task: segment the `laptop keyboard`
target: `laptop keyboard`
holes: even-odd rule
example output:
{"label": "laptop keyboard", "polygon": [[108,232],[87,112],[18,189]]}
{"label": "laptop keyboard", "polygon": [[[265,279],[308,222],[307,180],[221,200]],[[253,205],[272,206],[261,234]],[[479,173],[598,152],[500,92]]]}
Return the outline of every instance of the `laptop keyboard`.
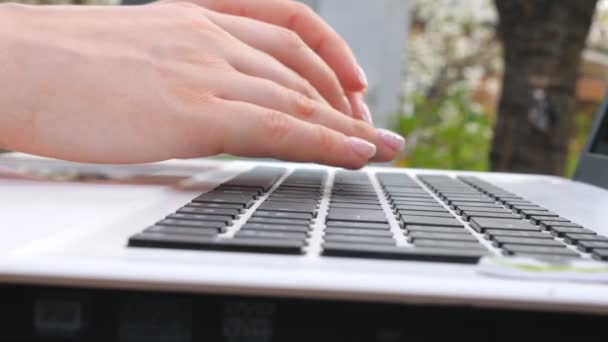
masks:
{"label": "laptop keyboard", "polygon": [[222,184],[210,192],[203,194],[149,228],[129,238],[128,245],[132,247],[160,248],[276,254],[309,255],[319,254],[325,257],[361,258],[464,263],[476,263],[483,255],[529,256],[547,258],[570,258],[591,257],[598,260],[608,260],[608,239],[516,195],[475,177],[452,177],[441,175],[419,175],[417,180],[403,173],[369,173],[357,171],[336,171],[332,177],[324,170],[298,169],[287,175],[287,169],[276,167],[257,167]]}

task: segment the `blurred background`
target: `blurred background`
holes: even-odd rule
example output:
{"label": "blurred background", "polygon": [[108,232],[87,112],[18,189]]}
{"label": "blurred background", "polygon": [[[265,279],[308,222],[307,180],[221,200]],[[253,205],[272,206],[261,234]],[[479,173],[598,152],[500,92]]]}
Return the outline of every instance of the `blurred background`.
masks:
{"label": "blurred background", "polygon": [[507,171],[572,176],[598,105],[603,98],[608,78],[608,0],[583,0],[577,1],[537,0],[304,0],[330,22],[351,44],[370,79],[370,91],[367,98],[377,124],[394,130],[407,137],[408,147],[395,164],[404,167]]}
{"label": "blurred background", "polygon": [[[395,162],[395,166],[405,167],[536,173],[569,176],[573,174],[596,110],[604,95],[608,78],[608,0],[300,0],[315,9],[341,34],[348,40],[369,78],[370,88],[366,98],[373,113],[376,125],[394,130],[407,138],[407,148]],[[29,3],[41,3],[116,4],[121,0],[20,0]],[[123,0],[123,4],[140,4],[150,0]]]}

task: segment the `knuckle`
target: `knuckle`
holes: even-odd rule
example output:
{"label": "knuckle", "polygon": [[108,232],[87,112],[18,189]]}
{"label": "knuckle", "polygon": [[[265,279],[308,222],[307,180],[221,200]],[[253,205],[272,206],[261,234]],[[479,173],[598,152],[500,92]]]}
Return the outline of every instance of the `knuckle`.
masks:
{"label": "knuckle", "polygon": [[[328,128],[317,124],[317,133],[319,148],[319,150],[325,152],[329,152],[333,151],[336,147],[337,143],[335,136],[332,131]],[[322,153],[325,155],[331,155],[331,153]]]}
{"label": "knuckle", "polygon": [[282,42],[284,44],[284,48],[288,51],[296,50],[295,53],[305,48],[306,45],[299,35],[293,31],[283,28],[278,28],[276,33],[278,37],[278,41]]}
{"label": "knuckle", "polygon": [[316,112],[314,103],[309,98],[302,94],[297,92],[293,92],[290,96],[291,106],[294,110],[294,114],[300,118],[308,120],[313,118]]}
{"label": "knuckle", "polygon": [[297,14],[297,15],[306,16],[312,16],[314,12],[312,8],[308,5],[304,3],[300,2],[294,2],[293,5],[293,12]]}
{"label": "knuckle", "polygon": [[262,118],[262,127],[263,131],[267,133],[267,137],[274,143],[282,140],[288,135],[290,130],[289,119],[286,115],[280,112],[274,111],[268,111]]}

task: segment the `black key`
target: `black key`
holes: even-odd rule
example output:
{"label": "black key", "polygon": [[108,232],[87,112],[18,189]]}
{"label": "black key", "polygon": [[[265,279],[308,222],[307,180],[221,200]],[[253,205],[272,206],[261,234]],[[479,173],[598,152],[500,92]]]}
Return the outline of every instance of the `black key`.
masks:
{"label": "black key", "polygon": [[160,233],[173,234],[200,235],[209,236],[215,236],[220,233],[220,229],[214,228],[195,228],[172,226],[154,226],[147,228],[144,232]]}
{"label": "black key", "polygon": [[515,205],[510,208],[514,210],[514,211],[519,212],[523,210],[531,210],[544,211],[548,211],[544,208],[536,205]]}
{"label": "black key", "polygon": [[570,223],[570,221],[566,219],[559,217],[536,216],[529,216],[528,218],[532,223],[536,224],[540,224],[540,223],[545,221],[558,222],[566,222]]}
{"label": "black key", "polygon": [[549,230],[551,234],[557,236],[561,237],[568,233],[585,234],[592,235],[596,235],[596,233],[595,232],[588,229],[583,228],[567,227],[554,226]]}
{"label": "black key", "polygon": [[576,244],[580,241],[603,241],[608,242],[608,237],[600,236],[601,235],[586,234],[568,233],[563,235],[563,237],[566,242],[572,244]]}
{"label": "black key", "polygon": [[391,200],[390,202],[396,205],[415,205],[419,206],[434,205],[440,205],[438,201],[431,197],[427,197],[429,198],[411,198],[395,200]]}
{"label": "black key", "polygon": [[468,234],[470,235],[468,231],[463,227],[458,228],[456,227],[451,227],[431,226],[417,226],[411,225],[407,227],[407,232],[420,232],[433,233],[464,234]]}
{"label": "black key", "polygon": [[253,217],[261,217],[287,219],[292,219],[311,220],[313,217],[313,215],[309,213],[295,213],[291,212],[273,211],[258,210],[254,212]]}
{"label": "black key", "polygon": [[332,196],[331,200],[331,204],[340,203],[348,203],[365,204],[369,204],[373,205],[378,204],[380,203],[378,199],[365,199],[345,198],[333,198]]}
{"label": "black key", "polygon": [[493,202],[470,202],[454,201],[450,201],[450,206],[454,208],[462,206],[479,207],[495,207],[497,203]]}
{"label": "black key", "polygon": [[496,204],[493,200],[489,198],[485,199],[477,198],[458,198],[454,199],[451,199],[447,201],[452,205],[461,205],[469,203],[470,204],[476,203],[481,204]]}
{"label": "black key", "polygon": [[532,216],[537,217],[556,217],[560,216],[555,213],[545,210],[520,210],[519,213],[528,218]]}
{"label": "black key", "polygon": [[253,198],[257,198],[260,195],[261,191],[259,190],[246,190],[243,188],[224,188],[220,187],[213,190],[212,193],[215,194],[236,195],[238,195],[249,196]]}
{"label": "black key", "polygon": [[345,209],[339,208],[337,209],[333,209],[328,212],[328,220],[350,221],[363,222],[376,222],[378,223],[387,222],[386,216],[383,211],[379,210],[369,210],[349,209]]}
{"label": "black key", "polygon": [[439,240],[421,239],[417,239],[412,242],[417,247],[424,247],[442,249],[452,249],[452,248],[472,250],[477,249],[485,252],[485,248],[480,243],[476,242],[455,241],[455,240],[450,241],[448,240]]}
{"label": "black key", "polygon": [[579,241],[578,246],[579,249],[586,252],[589,252],[596,249],[608,249],[608,242],[606,241]]}
{"label": "black key", "polygon": [[248,209],[254,202],[253,196],[243,195],[231,195],[221,194],[207,193],[200,196],[193,200],[195,202],[216,203],[235,204],[239,204]]}
{"label": "black key", "polygon": [[438,205],[436,206],[420,206],[404,205],[402,206],[397,206],[398,211],[399,210],[417,211],[436,212],[448,212],[448,210],[443,207]]}
{"label": "black key", "polygon": [[280,202],[276,202],[264,201],[258,208],[258,210],[276,211],[295,212],[301,212],[314,214],[316,211],[316,205],[307,203],[294,203]]}
{"label": "black key", "polygon": [[329,227],[337,227],[350,228],[371,229],[390,229],[389,223],[376,223],[358,222],[340,221],[330,220],[325,224]]}
{"label": "black key", "polygon": [[545,246],[552,247],[550,246],[558,247],[565,247],[565,245],[557,240],[549,239],[543,239],[527,238],[515,237],[497,236],[493,238],[493,240],[495,245],[499,247],[506,244],[521,245]]}
{"label": "black key", "polygon": [[462,241],[467,242],[477,242],[478,240],[471,234],[467,230],[463,233],[443,233],[412,231],[408,235],[412,241],[416,241],[417,239],[421,239],[426,240],[428,239],[437,240]]}
{"label": "black key", "polygon": [[377,210],[382,210],[381,205],[379,204],[375,205],[365,204],[345,203],[332,203],[329,208],[331,209],[342,208],[350,208],[350,209],[354,208],[358,209]]}
{"label": "black key", "polygon": [[185,213],[178,210],[178,213],[176,214],[169,215],[168,219],[185,220],[206,221],[204,222],[213,221],[220,222],[227,226],[232,220],[232,216],[210,215],[203,214],[199,214],[189,215],[189,213]]}
{"label": "black key", "polygon": [[252,217],[246,222],[249,223],[272,224],[277,225],[285,225],[306,226],[310,226],[311,223],[310,220],[288,219],[267,218],[263,217]]}
{"label": "black key", "polygon": [[235,210],[242,214],[243,210],[243,206],[238,204],[236,205],[232,204],[216,203],[202,203],[192,202],[187,204],[184,208],[188,207],[189,209],[190,207],[197,208],[209,208],[216,209]]}
{"label": "black key", "polygon": [[190,214],[208,216],[219,216],[228,217],[232,219],[236,218],[239,214],[238,210],[232,209],[226,209],[208,208],[186,207],[178,209],[177,213],[186,214]]}
{"label": "black key", "polygon": [[607,261],[608,259],[608,249],[596,249],[591,253],[593,258],[599,260]]}
{"label": "black key", "polygon": [[552,247],[534,246],[514,245],[506,244],[502,246],[502,247],[506,254],[524,253],[537,254],[543,254],[563,256],[580,256],[577,253],[565,247]]}
{"label": "black key", "polygon": [[399,210],[398,213],[400,215],[418,216],[433,217],[439,217],[452,218],[455,216],[450,213],[446,211],[447,212],[435,212],[419,211],[403,210]]}
{"label": "black key", "polygon": [[368,236],[346,235],[329,234],[324,236],[324,240],[327,242],[352,243],[359,244],[357,243],[373,244],[392,245],[396,245],[396,241],[391,237],[378,237]]}
{"label": "black key", "polygon": [[265,224],[259,223],[247,223],[242,226],[240,231],[247,230],[273,231],[279,231],[301,233],[306,233],[310,232],[311,228],[310,226],[286,225]]}
{"label": "black key", "polygon": [[293,232],[271,231],[252,230],[241,230],[236,233],[236,237],[254,238],[275,239],[298,240],[303,240],[307,238],[307,234],[303,233]]}
{"label": "black key", "polygon": [[556,221],[540,221],[539,225],[543,228],[547,230],[551,230],[555,227],[560,227],[579,228],[583,228],[582,226],[575,223],[570,222]]}
{"label": "black key", "polygon": [[327,242],[323,244],[323,255],[329,256],[369,258],[380,259],[406,260],[413,261],[423,261],[455,263],[465,263],[472,264],[476,263],[484,254],[475,251],[459,250],[455,249],[447,250],[440,250],[428,248],[408,248],[378,245],[360,244],[350,244]]}
{"label": "black key", "polygon": [[497,237],[511,237],[524,238],[545,239],[549,239],[553,240],[554,236],[544,232],[538,231],[528,231],[493,229],[489,229],[484,232],[491,240]]}
{"label": "black key", "polygon": [[192,214],[176,213],[168,216],[167,215],[167,219],[183,220],[204,221],[214,221],[221,222],[227,225],[232,222],[232,217],[228,216],[205,215],[203,214]]}
{"label": "black key", "polygon": [[501,213],[493,212],[487,212],[469,211],[465,211],[462,215],[467,221],[471,220],[473,218],[490,218],[513,219],[521,219],[521,217],[512,213],[505,211]]}
{"label": "black key", "polygon": [[352,235],[359,236],[382,237],[392,237],[393,235],[390,230],[372,229],[343,228],[341,227],[327,227],[324,231],[326,235]]}
{"label": "black key", "polygon": [[461,216],[464,211],[485,212],[497,213],[501,213],[505,212],[505,208],[497,205],[498,206],[488,207],[476,207],[464,206],[460,206],[456,208],[458,212]]}
{"label": "black key", "polygon": [[217,221],[201,221],[181,220],[169,219],[165,219],[160,221],[155,225],[170,226],[180,227],[203,228],[209,228],[222,229],[226,227],[226,223],[221,222]]}
{"label": "black key", "polygon": [[458,221],[454,218],[439,218],[419,216],[402,215],[400,219],[406,226],[409,225],[437,226],[462,227],[463,225]]}
{"label": "black key", "polygon": [[241,174],[223,184],[223,185],[232,186],[249,187],[260,188],[266,191],[271,188],[286,170],[282,168],[262,167],[258,167],[250,171]]}
{"label": "black key", "polygon": [[305,203],[310,205],[315,206],[319,203],[318,199],[299,198],[287,197],[282,197],[272,196],[272,195],[267,198],[266,202],[279,202],[286,203],[284,202],[293,203]]}
{"label": "black key", "polygon": [[529,222],[522,220],[505,219],[487,218],[472,218],[470,224],[472,228],[481,233],[482,233],[487,229],[497,229],[512,230],[535,231],[540,231],[540,228],[529,223]]}
{"label": "black key", "polygon": [[264,239],[258,238],[246,238],[236,237],[231,239],[221,239],[214,245],[214,249],[222,251],[249,252],[279,254],[302,254],[305,241],[293,240]]}

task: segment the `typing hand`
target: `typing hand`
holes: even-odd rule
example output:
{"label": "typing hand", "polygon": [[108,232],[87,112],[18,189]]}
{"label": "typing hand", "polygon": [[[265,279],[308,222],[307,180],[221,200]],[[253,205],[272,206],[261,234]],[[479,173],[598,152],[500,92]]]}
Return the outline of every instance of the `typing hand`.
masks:
{"label": "typing hand", "polygon": [[0,115],[0,145],[8,149],[76,161],[106,163],[130,163],[205,156],[226,153],[242,156],[272,157],[285,160],[311,162],[354,168],[362,167],[375,155],[377,160],[391,160],[403,143],[398,137],[347,116],[332,107],[306,79],[270,55],[243,42],[214,21],[214,13],[199,6],[182,3],[169,3],[129,7],[96,7],[0,5],[0,63],[3,67],[2,84],[12,84],[0,93],[0,101],[5,115]]}

